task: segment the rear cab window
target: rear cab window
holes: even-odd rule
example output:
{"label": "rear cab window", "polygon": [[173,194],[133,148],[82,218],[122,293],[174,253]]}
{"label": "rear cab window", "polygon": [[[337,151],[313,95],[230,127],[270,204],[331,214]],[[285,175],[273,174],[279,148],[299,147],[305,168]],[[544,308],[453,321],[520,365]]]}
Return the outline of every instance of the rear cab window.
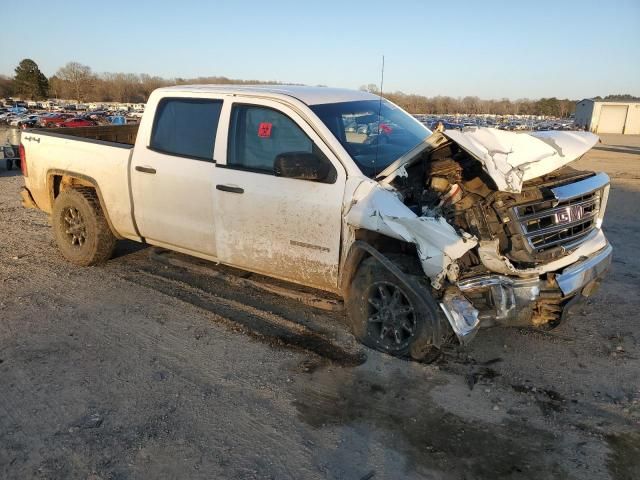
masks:
{"label": "rear cab window", "polygon": [[212,162],[217,130],[223,103],[223,100],[198,98],[162,98],[159,103],[156,112],[150,141],[149,148],[160,153]]}

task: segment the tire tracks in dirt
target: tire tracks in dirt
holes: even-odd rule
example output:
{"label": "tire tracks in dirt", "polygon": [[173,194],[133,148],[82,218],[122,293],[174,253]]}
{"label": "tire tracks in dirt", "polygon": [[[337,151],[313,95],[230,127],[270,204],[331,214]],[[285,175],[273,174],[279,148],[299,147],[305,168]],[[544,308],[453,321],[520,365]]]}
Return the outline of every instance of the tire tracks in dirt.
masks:
{"label": "tire tracks in dirt", "polygon": [[281,346],[309,351],[342,366],[357,366],[367,359],[362,347],[356,346],[355,341],[349,342],[327,335],[326,330],[314,329],[280,315],[245,304],[229,298],[220,296],[172,277],[170,270],[163,275],[153,271],[139,269],[116,274],[122,279],[167,295],[195,306],[215,315],[214,319],[234,330],[240,330],[251,337],[275,346]]}

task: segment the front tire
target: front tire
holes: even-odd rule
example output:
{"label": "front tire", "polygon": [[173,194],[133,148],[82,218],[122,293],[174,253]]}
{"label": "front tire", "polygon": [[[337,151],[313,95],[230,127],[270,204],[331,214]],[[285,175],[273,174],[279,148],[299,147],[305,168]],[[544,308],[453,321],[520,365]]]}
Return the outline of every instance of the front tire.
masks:
{"label": "front tire", "polygon": [[[361,263],[352,281],[350,291],[346,303],[349,321],[354,336],[364,344],[374,349],[400,357],[410,356],[415,359],[427,362],[433,361],[440,355],[440,351],[433,345],[433,341],[439,333],[439,317],[436,303],[427,291],[420,299],[390,271],[374,258],[370,256]],[[406,274],[412,261],[410,257],[403,256],[395,262]]]}
{"label": "front tire", "polygon": [[82,266],[90,266],[105,262],[110,258],[115,247],[116,239],[109,226],[94,189],[82,187],[63,190],[55,200],[52,213],[52,223],[55,240],[63,256],[71,263]]}

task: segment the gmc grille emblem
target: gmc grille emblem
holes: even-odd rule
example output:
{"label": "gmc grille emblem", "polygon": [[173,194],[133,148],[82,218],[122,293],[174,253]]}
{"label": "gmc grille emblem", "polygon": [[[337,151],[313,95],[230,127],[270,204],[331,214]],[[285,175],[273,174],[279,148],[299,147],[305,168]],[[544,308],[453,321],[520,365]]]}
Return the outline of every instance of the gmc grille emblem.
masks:
{"label": "gmc grille emblem", "polygon": [[579,205],[571,205],[562,210],[558,212],[554,215],[554,224],[563,224],[570,223],[581,220],[584,216],[584,210],[583,206]]}

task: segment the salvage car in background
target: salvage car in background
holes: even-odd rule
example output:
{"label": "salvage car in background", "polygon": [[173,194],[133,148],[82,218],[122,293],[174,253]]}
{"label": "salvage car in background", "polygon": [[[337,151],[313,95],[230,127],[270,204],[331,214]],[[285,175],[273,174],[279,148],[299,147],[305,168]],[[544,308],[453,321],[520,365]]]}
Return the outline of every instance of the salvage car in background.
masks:
{"label": "salvage car in background", "polygon": [[96,122],[83,117],[77,117],[66,120],[58,125],[60,127],[66,127],[71,128],[82,127],[95,126]]}
{"label": "salvage car in background", "polygon": [[70,114],[60,113],[55,114],[46,114],[41,116],[39,120],[40,125],[46,127],[57,126],[74,117]]}
{"label": "salvage car in background", "polygon": [[[519,133],[487,128],[452,129],[433,133],[396,105],[366,92],[308,87],[178,86],[156,90],[149,99],[134,145],[105,141],[105,133],[95,126],[97,141],[44,130],[31,130],[23,135],[24,205],[49,212],[55,238],[62,255],[76,265],[95,265],[110,258],[117,238],[127,238],[342,295],[348,310],[348,321],[355,336],[369,346],[399,356],[430,359],[449,341],[469,342],[482,325],[555,327],[565,316],[573,304],[594,292],[611,259],[611,248],[601,228],[609,190],[607,174],[576,170],[567,166],[597,143],[597,137],[587,132],[549,132]],[[91,129],[80,129],[86,138]]]}

